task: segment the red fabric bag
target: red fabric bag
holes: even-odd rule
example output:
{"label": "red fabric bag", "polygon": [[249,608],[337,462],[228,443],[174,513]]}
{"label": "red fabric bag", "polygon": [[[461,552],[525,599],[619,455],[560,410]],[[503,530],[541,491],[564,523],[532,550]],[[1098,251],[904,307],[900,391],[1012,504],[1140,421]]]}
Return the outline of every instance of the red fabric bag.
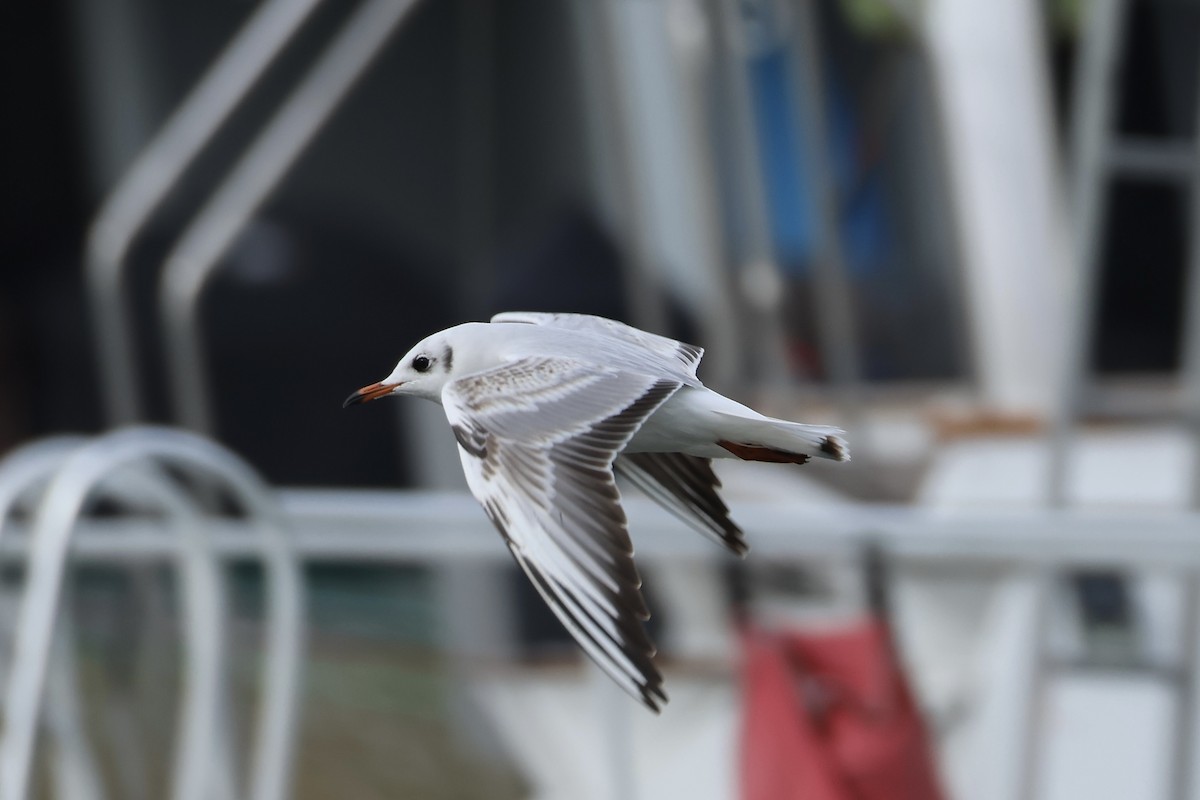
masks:
{"label": "red fabric bag", "polygon": [[773,633],[751,630],[744,635],[743,691],[744,695],[740,787],[742,800],[941,800],[944,796],[939,786],[928,737],[906,681],[894,658],[886,626],[870,619],[861,624],[832,632]]}

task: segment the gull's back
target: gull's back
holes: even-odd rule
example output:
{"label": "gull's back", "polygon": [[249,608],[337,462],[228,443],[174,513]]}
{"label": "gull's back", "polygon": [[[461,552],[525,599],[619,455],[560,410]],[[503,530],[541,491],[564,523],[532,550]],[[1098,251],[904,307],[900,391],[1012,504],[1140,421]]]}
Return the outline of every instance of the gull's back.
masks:
{"label": "gull's back", "polygon": [[540,356],[569,358],[603,367],[611,367],[677,381],[682,385],[699,387],[703,385],[696,375],[696,368],[703,353],[701,348],[647,332],[604,318],[573,314],[537,314],[530,312],[512,312],[497,315],[489,326],[495,329],[495,341],[505,359]]}

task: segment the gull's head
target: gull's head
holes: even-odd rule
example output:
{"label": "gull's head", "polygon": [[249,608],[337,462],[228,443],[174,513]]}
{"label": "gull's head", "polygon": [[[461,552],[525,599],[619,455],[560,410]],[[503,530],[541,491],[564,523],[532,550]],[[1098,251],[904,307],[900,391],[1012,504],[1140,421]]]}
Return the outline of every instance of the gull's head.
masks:
{"label": "gull's head", "polygon": [[461,347],[456,347],[457,327],[432,335],[421,341],[403,356],[389,375],[381,381],[364,387],[351,394],[344,403],[344,407],[369,401],[392,395],[406,395],[439,400],[443,387],[450,381],[463,374],[461,354]]}

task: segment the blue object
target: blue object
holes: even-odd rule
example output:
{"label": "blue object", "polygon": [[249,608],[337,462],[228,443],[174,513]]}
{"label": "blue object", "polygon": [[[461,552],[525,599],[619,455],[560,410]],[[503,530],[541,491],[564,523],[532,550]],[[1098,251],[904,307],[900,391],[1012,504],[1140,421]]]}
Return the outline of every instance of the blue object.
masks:
{"label": "blue object", "polygon": [[[805,126],[802,109],[793,107],[799,91],[791,87],[786,49],[776,48],[748,61],[773,243],[785,274],[794,277],[807,275],[820,244],[812,194],[814,190],[809,165],[803,163],[799,142]],[[857,122],[848,98],[833,80],[825,98],[830,129],[828,136],[833,181],[841,209],[840,230],[851,276],[861,276],[882,269],[888,248],[883,187],[878,172],[859,159]]]}

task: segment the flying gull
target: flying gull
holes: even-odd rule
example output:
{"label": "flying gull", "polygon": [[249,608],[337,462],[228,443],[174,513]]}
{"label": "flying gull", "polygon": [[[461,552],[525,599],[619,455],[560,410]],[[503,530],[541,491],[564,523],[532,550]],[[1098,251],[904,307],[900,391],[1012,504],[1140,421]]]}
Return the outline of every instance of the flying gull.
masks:
{"label": "flying gull", "polygon": [[386,378],[352,393],[345,406],[393,395],[409,395],[441,402],[455,437],[468,486],[541,596],[585,651],[618,685],[656,712],[666,700],[662,677],[652,660],[656,649],[642,626],[648,616],[614,473],[619,474],[677,516],[740,556],[749,548],[716,489],[721,485],[710,464],[714,457],[801,464],[816,456],[844,462],[850,458],[840,429],[772,419],[705,387],[695,374],[703,349],[600,317],[576,314],[511,312],[499,314],[488,323],[464,323],[427,337],[406,354]]}

